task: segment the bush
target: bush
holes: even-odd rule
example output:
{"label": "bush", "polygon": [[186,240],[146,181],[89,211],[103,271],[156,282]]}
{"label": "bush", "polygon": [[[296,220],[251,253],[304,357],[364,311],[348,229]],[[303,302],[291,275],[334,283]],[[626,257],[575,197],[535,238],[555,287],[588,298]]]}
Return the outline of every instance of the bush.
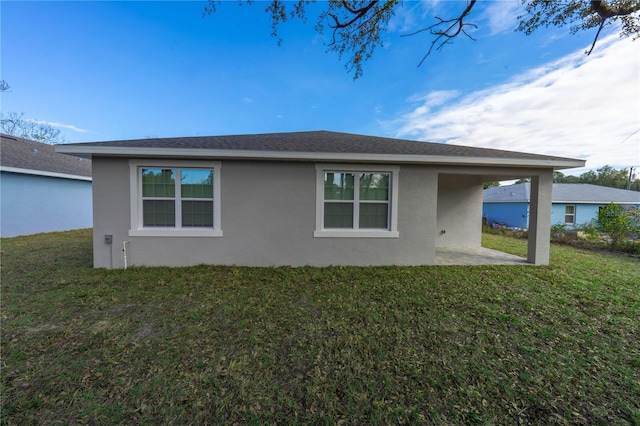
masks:
{"label": "bush", "polygon": [[563,233],[566,231],[567,227],[567,225],[563,223],[558,223],[551,225],[551,233],[554,234],[558,234]]}
{"label": "bush", "polygon": [[640,255],[640,241],[629,240],[625,240],[618,243],[618,246],[616,246],[616,250],[626,253],[632,254],[635,255]]}
{"label": "bush", "polygon": [[633,233],[638,234],[640,234],[640,209],[636,208],[635,209],[628,211],[627,212]]}
{"label": "bush", "polygon": [[559,242],[564,241],[569,237],[567,234],[567,225],[563,223],[557,223],[552,225],[551,226],[550,231],[551,237],[551,241]]}
{"label": "bush", "polygon": [[587,239],[592,240],[593,240],[597,239],[599,235],[598,232],[597,226],[593,222],[589,222],[582,225],[576,226],[576,230],[584,233]]}
{"label": "bush", "polygon": [[632,215],[617,204],[612,203],[607,206],[600,209],[598,215],[597,222],[597,226],[600,231],[606,233],[610,239],[610,243],[613,248],[620,248],[623,241],[634,229],[634,225]]}

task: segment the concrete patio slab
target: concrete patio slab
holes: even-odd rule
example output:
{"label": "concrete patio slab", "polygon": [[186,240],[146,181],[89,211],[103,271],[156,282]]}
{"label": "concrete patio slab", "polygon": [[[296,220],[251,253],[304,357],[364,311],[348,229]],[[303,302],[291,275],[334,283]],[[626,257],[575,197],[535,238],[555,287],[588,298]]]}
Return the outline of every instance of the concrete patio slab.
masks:
{"label": "concrete patio slab", "polygon": [[436,265],[530,265],[525,258],[481,247],[438,247],[436,250]]}

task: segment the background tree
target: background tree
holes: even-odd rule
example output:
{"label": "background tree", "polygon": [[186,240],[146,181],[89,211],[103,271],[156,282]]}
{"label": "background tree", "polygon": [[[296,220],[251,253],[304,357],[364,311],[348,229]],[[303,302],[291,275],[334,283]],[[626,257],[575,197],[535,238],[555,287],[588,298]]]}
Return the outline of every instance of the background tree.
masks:
{"label": "background tree", "polygon": [[[315,29],[321,34],[329,33],[328,49],[342,57],[348,55],[346,66],[356,79],[362,75],[363,62],[370,58],[377,47],[383,44],[381,36],[386,32],[390,20],[395,14],[395,9],[403,4],[398,0],[335,0],[326,2],[317,17]],[[640,35],[640,0],[571,0],[563,1],[541,0],[520,0],[524,7],[525,14],[518,17],[519,23],[517,30],[529,34],[542,27],[570,25],[570,33],[592,29],[596,30],[591,48],[586,53],[591,53],[603,28],[608,25],[619,24],[620,36],[632,36],[637,39]],[[426,17],[427,21],[423,27],[404,36],[427,34],[430,40],[425,45],[419,65],[435,50],[440,50],[458,36],[463,35],[473,39],[468,30],[478,27],[469,20],[473,12],[479,8],[477,0],[468,0],[460,3],[460,12],[451,17]],[[266,12],[270,14],[272,26],[272,34],[281,42],[278,36],[278,26],[290,19],[301,19],[306,22],[307,7],[316,0],[298,0],[294,1],[272,0],[267,3]],[[220,0],[209,0],[205,9],[205,14],[215,13]],[[253,3],[254,0],[245,0],[244,3]]]}
{"label": "background tree", "polygon": [[565,176],[562,172],[558,171],[554,171],[553,176],[553,183],[579,183],[579,177],[575,176]]}
{"label": "background tree", "polygon": [[496,187],[500,186],[500,182],[498,181],[495,181],[491,182],[485,182],[483,185],[483,189],[487,189],[489,188]]}
{"label": "background tree", "polygon": [[554,183],[584,183],[610,187],[622,189],[626,189],[630,182],[629,189],[636,191],[640,191],[640,179],[633,179],[633,175],[630,179],[631,170],[625,168],[618,170],[610,166],[606,165],[595,171],[591,170],[584,173],[579,176],[566,176],[560,172],[554,172]]}
{"label": "background tree", "polygon": [[24,119],[24,114],[12,112],[5,114],[0,113],[0,130],[2,133],[48,144],[55,144],[64,143],[65,139],[60,130],[55,128],[47,123],[29,119]]}
{"label": "background tree", "polygon": [[0,92],[4,92],[8,90],[10,87],[8,83],[4,80],[0,80]]}

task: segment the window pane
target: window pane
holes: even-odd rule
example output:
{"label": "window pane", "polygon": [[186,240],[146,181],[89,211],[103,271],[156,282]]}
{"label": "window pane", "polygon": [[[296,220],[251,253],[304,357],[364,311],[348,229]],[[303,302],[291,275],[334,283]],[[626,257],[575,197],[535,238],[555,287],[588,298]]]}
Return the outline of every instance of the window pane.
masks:
{"label": "window pane", "polygon": [[170,169],[143,169],[142,172],[143,197],[175,197],[175,171]]}
{"label": "window pane", "polygon": [[213,227],[213,201],[182,201],[182,227]]}
{"label": "window pane", "polygon": [[181,172],[181,192],[182,198],[206,198],[213,199],[213,170],[190,170],[183,169]]}
{"label": "window pane", "polygon": [[360,178],[360,200],[376,200],[387,201],[389,198],[389,174],[367,173],[363,173]]}
{"label": "window pane", "polygon": [[155,200],[143,200],[143,226],[171,227],[175,226],[175,201]]}
{"label": "window pane", "polygon": [[388,229],[388,203],[361,203],[360,206],[359,223],[359,227],[362,228]]}
{"label": "window pane", "polygon": [[324,196],[325,200],[354,200],[354,175],[351,173],[336,173],[328,172],[324,174]]}
{"label": "window pane", "polygon": [[325,203],[324,208],[324,228],[353,228],[353,203]]}
{"label": "window pane", "polygon": [[565,207],[565,223],[568,224],[574,224],[575,222],[575,206],[573,205],[569,205]]}

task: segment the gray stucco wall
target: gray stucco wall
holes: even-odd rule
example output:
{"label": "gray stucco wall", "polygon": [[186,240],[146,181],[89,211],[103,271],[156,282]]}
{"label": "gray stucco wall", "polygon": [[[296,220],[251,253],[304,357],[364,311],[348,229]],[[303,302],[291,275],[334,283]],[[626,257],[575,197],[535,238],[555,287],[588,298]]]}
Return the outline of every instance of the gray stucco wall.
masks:
{"label": "gray stucco wall", "polygon": [[[123,267],[122,242],[129,240],[128,233],[130,225],[129,192],[129,167],[126,159],[109,159],[101,158],[92,163],[93,189],[93,240],[94,267]],[[113,236],[113,244],[109,245],[105,243],[104,236],[108,234]]]}
{"label": "gray stucco wall", "polygon": [[436,246],[441,247],[481,247],[482,203],[483,189],[481,179],[477,176],[465,175],[439,174],[438,197],[437,234]]}
{"label": "gray stucco wall", "polygon": [[[201,264],[219,264],[248,266],[407,265],[427,265],[435,263],[436,246],[477,247],[481,245],[482,195],[482,182],[502,177],[527,176],[532,177],[532,187],[540,188],[540,202],[536,204],[537,231],[529,233],[529,263],[548,264],[552,173],[550,169],[519,169],[495,167],[454,167],[404,164],[399,167],[397,224],[398,238],[314,237],[316,222],[316,162],[245,161],[225,160],[221,162],[221,237],[172,237],[131,236],[130,171],[129,159],[93,157],[94,267],[123,268],[123,242],[127,242],[128,265],[167,266],[181,266]],[[113,244],[105,243],[105,234],[113,237]]]}
{"label": "gray stucco wall", "polygon": [[[398,178],[398,226],[399,238],[315,238],[316,193],[316,175],[315,162],[289,162],[223,161],[221,171],[221,221],[222,237],[129,237],[128,232],[130,227],[129,164],[127,159],[93,158],[94,191],[94,267],[123,268],[122,242],[127,241],[127,261],[129,265],[159,265],[178,266],[202,264],[228,264],[248,266],[309,265],[321,266],[334,265],[417,265],[434,263],[438,197],[438,175],[435,169],[422,166],[402,165]],[[103,237],[108,234],[113,236],[113,243],[108,245]],[[480,209],[475,219],[479,222],[482,214]]]}

